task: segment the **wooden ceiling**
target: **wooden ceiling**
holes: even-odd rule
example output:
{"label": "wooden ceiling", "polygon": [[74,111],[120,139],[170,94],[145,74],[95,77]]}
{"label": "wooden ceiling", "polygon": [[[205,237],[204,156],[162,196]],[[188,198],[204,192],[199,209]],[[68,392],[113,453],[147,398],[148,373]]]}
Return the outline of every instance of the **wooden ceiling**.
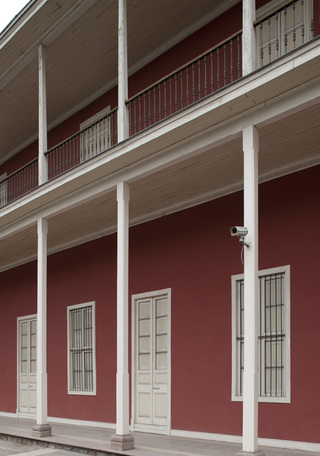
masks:
{"label": "wooden ceiling", "polygon": [[[15,24],[0,39],[0,163],[37,138],[38,69],[37,54],[39,43],[45,44],[47,51],[47,96],[48,124],[52,126],[68,116],[79,106],[83,106],[95,96],[101,95],[106,89],[116,85],[117,81],[117,27],[118,15],[117,0],[66,0],[62,2],[34,0]],[[183,38],[210,21],[215,16],[240,0],[227,0],[223,2],[216,0],[201,0],[195,9],[193,0],[183,0],[183,8],[180,1],[164,0],[128,0],[128,55],[130,71],[134,71]]]}

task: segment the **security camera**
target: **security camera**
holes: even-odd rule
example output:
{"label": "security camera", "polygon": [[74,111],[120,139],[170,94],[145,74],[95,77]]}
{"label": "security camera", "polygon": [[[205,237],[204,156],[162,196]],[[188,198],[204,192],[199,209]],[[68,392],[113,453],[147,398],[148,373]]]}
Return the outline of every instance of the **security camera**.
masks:
{"label": "security camera", "polygon": [[236,226],[232,226],[234,227],[230,227],[230,230],[231,236],[243,237],[247,235],[248,233],[248,229],[246,227]]}
{"label": "security camera", "polygon": [[251,245],[245,242],[245,237],[248,233],[248,229],[246,227],[236,226],[232,226],[234,227],[230,227],[230,230],[231,236],[237,236],[239,240],[239,242],[246,246],[248,249],[250,246]]}

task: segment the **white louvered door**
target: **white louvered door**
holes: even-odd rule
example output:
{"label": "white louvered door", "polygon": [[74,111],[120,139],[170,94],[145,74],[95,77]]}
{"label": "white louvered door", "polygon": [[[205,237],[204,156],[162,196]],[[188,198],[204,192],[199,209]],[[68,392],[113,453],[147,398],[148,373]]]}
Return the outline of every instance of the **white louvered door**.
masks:
{"label": "white louvered door", "polygon": [[37,338],[37,322],[35,317],[20,319],[18,321],[18,346],[19,350],[18,357],[18,375],[19,373],[18,386],[19,390],[18,393],[19,401],[18,408],[19,414],[28,415],[34,415],[36,412],[36,397],[37,393],[36,384],[36,360]]}
{"label": "white louvered door", "polygon": [[157,296],[151,296],[136,300],[135,314],[136,352],[135,356],[136,390],[135,424],[146,429],[153,427],[166,431],[168,422],[168,414],[169,366],[170,324],[169,313],[168,296],[164,294]]}

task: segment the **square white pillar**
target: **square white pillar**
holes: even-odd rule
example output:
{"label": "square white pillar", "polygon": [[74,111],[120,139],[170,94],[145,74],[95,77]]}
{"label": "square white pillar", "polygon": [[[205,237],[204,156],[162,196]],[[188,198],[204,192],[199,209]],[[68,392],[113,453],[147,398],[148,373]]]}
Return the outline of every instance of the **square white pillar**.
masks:
{"label": "square white pillar", "polygon": [[39,79],[39,98],[38,103],[39,119],[38,134],[39,138],[38,145],[39,148],[38,153],[38,167],[39,185],[40,185],[48,181],[48,171],[47,158],[45,154],[47,150],[47,106],[46,83],[46,48],[40,44],[38,50]]}
{"label": "square white pillar", "polygon": [[117,116],[118,122],[118,143],[129,137],[129,115],[126,103],[128,99],[128,80],[127,35],[127,0],[118,0],[118,112]]}
{"label": "square white pillar", "polygon": [[47,422],[47,244],[48,222],[44,218],[39,218],[37,227],[38,239],[38,251],[37,274],[37,408],[36,417],[37,423],[33,428],[33,434],[37,437],[43,437],[52,435],[51,427]]}
{"label": "square white pillar", "polygon": [[256,69],[256,38],[255,33],[254,24],[256,17],[256,13],[255,0],[243,0],[242,3],[242,75],[245,76],[249,74]]}
{"label": "square white pillar", "polygon": [[243,129],[244,178],[244,225],[249,230],[245,240],[249,247],[245,246],[244,261],[244,363],[243,386],[243,439],[242,450],[238,455],[263,455],[258,449],[258,307],[259,303],[258,296],[258,164],[259,136],[257,128],[254,125]]}
{"label": "square white pillar", "polygon": [[125,451],[134,448],[134,440],[133,435],[129,433],[129,385],[128,362],[128,331],[129,327],[128,316],[128,301],[129,297],[128,292],[129,254],[129,205],[130,193],[129,184],[122,182],[117,185],[118,221],[117,254],[117,376],[116,407],[116,435],[112,436],[111,441],[111,449],[121,451]]}

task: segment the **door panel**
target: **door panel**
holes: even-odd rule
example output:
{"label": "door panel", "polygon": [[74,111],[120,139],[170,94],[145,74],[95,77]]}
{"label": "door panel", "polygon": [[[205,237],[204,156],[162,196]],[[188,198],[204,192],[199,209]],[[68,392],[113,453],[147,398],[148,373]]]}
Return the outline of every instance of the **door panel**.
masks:
{"label": "door panel", "polygon": [[166,426],[167,422],[167,402],[168,354],[168,301],[166,297],[161,297],[157,298],[154,298],[153,308],[154,318],[154,336],[153,359],[153,424],[162,426]]}
{"label": "door panel", "polygon": [[156,392],[154,396],[154,420],[156,424],[166,424],[167,412],[167,395],[165,394],[158,393]]}
{"label": "door panel", "polygon": [[136,394],[135,423],[138,425],[146,425],[149,430],[152,426],[166,429],[168,418],[168,391],[169,377],[168,373],[169,365],[169,334],[168,295],[163,295],[137,299],[135,302],[135,330],[136,346],[135,361],[136,383]]}
{"label": "door panel", "polygon": [[137,309],[138,348],[137,361],[137,414],[138,422],[144,424],[150,424],[152,419],[152,355],[151,351],[152,347],[152,326],[151,313],[152,301],[150,300],[142,300],[138,302]]}
{"label": "door panel", "polygon": [[36,413],[36,360],[37,328],[36,317],[19,319],[18,328],[18,363],[19,369],[18,376],[19,374],[18,387],[19,389],[18,394],[18,411],[22,414],[32,415]]}

